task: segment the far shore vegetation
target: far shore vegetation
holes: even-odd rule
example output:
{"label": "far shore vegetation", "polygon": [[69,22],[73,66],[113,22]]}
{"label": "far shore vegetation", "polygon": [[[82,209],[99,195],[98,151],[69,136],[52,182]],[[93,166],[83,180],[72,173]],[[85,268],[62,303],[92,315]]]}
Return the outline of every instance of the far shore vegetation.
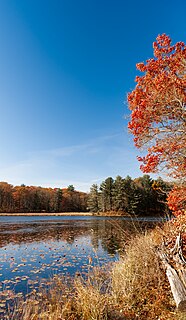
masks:
{"label": "far shore vegetation", "polygon": [[131,215],[152,216],[157,215],[161,216],[170,213],[166,203],[167,193],[172,189],[172,183],[166,182],[159,178],[155,180],[151,179],[149,175],[144,175],[133,180],[129,175],[125,178],[118,176],[114,179],[110,176],[99,185],[93,184],[88,193],[76,191],[72,185],[66,188],[47,188],[23,185],[19,186],[13,186],[6,182],[0,182],[0,215],[46,215],[106,215],[126,216]]}

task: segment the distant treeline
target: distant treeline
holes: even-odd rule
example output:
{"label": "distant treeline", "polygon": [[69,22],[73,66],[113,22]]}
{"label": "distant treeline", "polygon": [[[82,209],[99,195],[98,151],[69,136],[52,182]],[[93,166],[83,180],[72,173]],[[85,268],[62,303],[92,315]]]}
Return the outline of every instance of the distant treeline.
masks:
{"label": "distant treeline", "polygon": [[130,176],[123,178],[121,176],[117,176],[115,180],[111,177],[109,177],[98,186],[97,184],[93,184],[91,188],[89,193],[87,202],[88,208],[91,212],[99,213],[110,212],[117,212],[121,214],[140,215],[159,215],[164,214],[169,212],[166,202],[167,194],[172,188],[172,184],[164,181],[160,177],[156,180],[152,180],[149,175],[144,175],[140,177],[133,180]]}
{"label": "distant treeline", "polygon": [[0,212],[8,213],[19,212],[27,213],[32,212],[50,212],[48,213],[57,212],[81,212],[87,210],[87,194],[85,193],[76,191],[72,185],[65,189],[55,188],[48,188],[20,185],[22,186],[14,186],[5,182],[0,182]]}
{"label": "distant treeline", "polygon": [[121,214],[142,215],[147,215],[162,214],[168,212],[168,208],[166,204],[167,193],[171,190],[172,186],[170,183],[163,181],[160,177],[156,180],[152,180],[149,175],[143,175],[145,176],[134,179],[128,176],[125,179],[118,175],[115,180],[113,178],[109,177],[99,185],[94,184],[92,185],[88,194],[83,192],[76,191],[72,185],[71,185],[64,189],[58,188],[48,188],[20,185],[22,186],[14,186],[6,182],[0,182],[0,212],[8,213],[19,212],[25,213],[34,212],[45,212],[49,213],[66,212],[84,212],[88,211],[99,214],[110,212]]}

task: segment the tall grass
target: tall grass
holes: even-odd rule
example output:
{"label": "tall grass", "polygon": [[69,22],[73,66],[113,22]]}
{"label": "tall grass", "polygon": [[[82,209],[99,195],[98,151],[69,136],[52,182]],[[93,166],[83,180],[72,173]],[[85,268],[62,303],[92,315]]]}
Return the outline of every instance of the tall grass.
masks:
{"label": "tall grass", "polygon": [[89,274],[87,279],[85,280],[81,277],[75,278],[76,300],[76,305],[77,313],[80,317],[80,319],[85,320],[89,319],[92,320],[98,320],[107,319],[107,315],[108,293],[108,288],[109,288],[107,279],[106,274],[104,270],[100,268],[94,268]]}
{"label": "tall grass", "polygon": [[114,265],[112,271],[112,294],[114,301],[124,308],[130,310],[130,309],[134,311],[136,315],[140,315],[141,319],[155,319],[163,313],[169,313],[173,310],[170,293],[164,271],[162,268],[161,263],[156,253],[156,243],[152,233],[149,235],[145,235],[134,238],[126,249],[126,254],[125,258]]}

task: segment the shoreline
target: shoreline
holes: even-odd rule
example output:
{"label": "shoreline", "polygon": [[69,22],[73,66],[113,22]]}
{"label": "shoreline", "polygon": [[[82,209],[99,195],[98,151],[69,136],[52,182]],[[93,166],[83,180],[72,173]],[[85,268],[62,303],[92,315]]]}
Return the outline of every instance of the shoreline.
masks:
{"label": "shoreline", "polygon": [[0,217],[17,217],[60,217],[76,216],[79,217],[83,216],[92,217],[116,217],[114,218],[120,217],[132,219],[137,219],[137,220],[141,218],[160,218],[164,219],[166,217],[164,216],[158,216],[154,215],[150,216],[136,216],[126,215],[128,214],[123,215],[115,213],[113,215],[113,211],[112,213],[106,212],[108,213],[97,214],[90,212],[68,212],[50,213],[45,213],[41,212],[35,213],[36,212],[32,212],[30,213],[0,213]]}
{"label": "shoreline", "polygon": [[89,212],[63,212],[61,213],[0,213],[0,217],[3,216],[93,216],[93,214]]}

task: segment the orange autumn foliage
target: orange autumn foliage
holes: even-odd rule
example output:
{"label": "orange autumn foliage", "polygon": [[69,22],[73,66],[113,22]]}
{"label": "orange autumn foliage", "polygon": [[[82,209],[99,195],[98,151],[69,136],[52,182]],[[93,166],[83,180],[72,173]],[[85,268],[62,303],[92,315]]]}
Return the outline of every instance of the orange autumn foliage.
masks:
{"label": "orange autumn foliage", "polygon": [[180,186],[182,187],[177,186],[176,185],[170,193],[169,193],[167,201],[170,209],[174,212],[176,216],[186,214],[186,186]]}
{"label": "orange autumn foliage", "polygon": [[[145,156],[137,158],[142,163],[140,167],[143,172],[157,172],[162,169],[171,177],[178,179],[182,189],[179,189],[182,195],[182,202],[185,206],[186,196],[185,188],[186,166],[186,46],[183,42],[179,42],[172,46],[170,36],[163,34],[158,36],[156,40],[153,44],[154,52],[154,58],[147,60],[146,63],[137,63],[137,69],[144,73],[142,76],[136,76],[137,83],[135,88],[128,96],[129,109],[131,110],[131,119],[128,125],[130,131],[134,136],[134,143],[137,148],[146,148],[148,152]],[[179,211],[175,206],[175,200],[178,195],[178,189],[176,188],[169,194],[169,205],[172,210]]]}

